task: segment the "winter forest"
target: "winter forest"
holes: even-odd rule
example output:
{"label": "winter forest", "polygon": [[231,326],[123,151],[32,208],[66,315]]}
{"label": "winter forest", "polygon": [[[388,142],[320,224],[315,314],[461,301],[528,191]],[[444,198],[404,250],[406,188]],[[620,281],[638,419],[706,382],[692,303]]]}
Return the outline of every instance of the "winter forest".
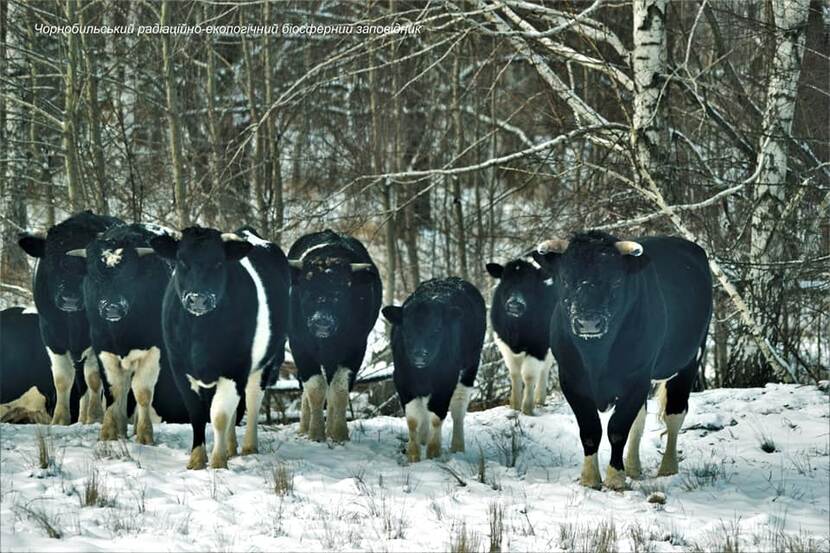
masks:
{"label": "winter forest", "polygon": [[[32,304],[33,259],[17,246],[19,232],[46,229],[82,210],[178,229],[197,224],[231,232],[247,224],[286,252],[301,235],[328,228],[354,236],[366,246],[381,274],[384,305],[399,304],[427,279],[455,275],[477,286],[489,306],[495,282],[484,265],[523,257],[540,242],[590,229],[604,230],[626,241],[659,234],[682,237],[705,248],[713,280],[714,310],[701,374],[693,390],[710,394],[700,419],[701,445],[741,409],[760,410],[759,398],[740,388],[769,389],[775,405],[791,408],[786,393],[798,392],[823,443],[804,439],[799,448],[819,447],[818,480],[776,488],[795,506],[809,489],[827,488],[826,382],[830,377],[830,8],[822,0],[459,0],[455,1],[223,0],[0,0],[0,307]],[[577,467],[581,459],[575,423],[522,446],[516,443],[515,425],[492,415],[508,402],[511,381],[488,328],[470,411],[488,410],[472,426],[509,433],[508,442],[468,447],[470,468],[418,473],[423,487],[439,496],[456,479],[507,490],[518,467],[525,467],[520,478],[557,479],[530,461],[569,440]],[[651,547],[629,527],[580,538],[578,521],[563,522],[548,537],[531,516],[496,498],[479,516],[490,529],[469,530],[454,518],[437,549],[473,550],[507,551],[511,546],[493,543],[493,523],[504,524],[516,550],[615,550],[616,539]],[[387,542],[360,542],[340,519],[321,530],[311,549],[428,548],[426,541],[389,547],[389,539],[415,539],[419,522],[406,522],[407,471],[401,513],[381,478],[349,473]],[[402,417],[389,376],[388,324],[379,320],[368,351],[361,396],[349,412]],[[819,537],[804,549],[830,547],[826,496],[804,518],[751,520]],[[279,465],[265,472],[280,502],[305,484],[305,465]],[[265,398],[269,424],[273,406],[285,421],[296,421],[296,395],[289,386]],[[684,476],[685,490],[727,485],[729,469],[715,462],[712,474]],[[668,540],[682,550],[717,549],[748,541],[736,532],[732,543],[702,537]],[[203,549],[249,549],[250,542],[224,534]],[[65,536],[86,524],[84,516],[47,523]],[[212,479],[210,499],[231,504],[230,484]],[[371,418],[350,430],[377,449]],[[797,551],[782,531],[758,546]],[[273,520],[272,537],[290,536],[289,549],[307,546]],[[406,428],[383,423],[375,434],[391,439]],[[735,512],[724,508],[716,517],[726,534]],[[188,428],[170,438],[183,452],[189,446]],[[130,461],[132,453],[107,448],[102,457]],[[754,443],[764,424],[759,418],[741,443]],[[751,485],[773,486],[777,465]],[[2,550],[45,545],[16,538]],[[301,456],[302,447],[291,441],[280,454]],[[37,508],[29,506],[17,518],[37,520]],[[346,451],[354,467],[365,462],[364,454]],[[151,471],[156,453],[148,453],[138,464]],[[297,520],[325,518],[310,507]],[[563,401],[550,417],[571,414]],[[700,495],[701,510],[718,500]],[[281,378],[293,379],[290,357]],[[1,487],[11,482],[5,459]],[[451,515],[430,504],[439,521]],[[524,481],[513,490],[528,501]],[[554,366],[549,391],[559,390]],[[181,526],[158,531],[186,535]],[[6,501],[3,521],[14,519]],[[79,548],[105,547],[90,540]],[[575,496],[559,490],[563,503]]]}

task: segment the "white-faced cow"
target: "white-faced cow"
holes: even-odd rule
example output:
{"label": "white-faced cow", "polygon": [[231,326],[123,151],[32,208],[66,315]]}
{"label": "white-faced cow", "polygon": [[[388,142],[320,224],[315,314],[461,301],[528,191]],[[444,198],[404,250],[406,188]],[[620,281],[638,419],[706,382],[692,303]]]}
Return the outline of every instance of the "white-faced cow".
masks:
{"label": "white-faced cow", "polygon": [[[292,269],[290,347],[302,386],[300,434],[307,433],[310,440],[321,441],[327,436],[338,443],[349,439],[346,412],[349,394],[364,357],[368,336],[378,318],[381,302],[382,285],[377,269],[364,246],[357,239],[327,230],[302,236],[290,248],[288,256]],[[328,409],[323,430],[323,405]]]}
{"label": "white-faced cow", "polygon": [[[603,431],[597,412],[615,407],[607,431],[612,453],[604,484],[611,489],[624,489],[626,475],[636,479],[640,474],[639,444],[645,421],[645,404],[652,380],[666,380],[662,410],[668,433],[667,442],[658,475],[675,474],[678,469],[676,446],[677,436],[688,407],[688,398],[702,358],[712,310],[712,283],[706,255],[702,248],[683,239],[670,237],[649,237],[631,241],[620,240],[606,233],[593,231],[575,235],[570,241],[550,240],[540,245],[533,258],[555,276],[558,298],[550,326],[551,347],[558,364],[562,390],[577,419],[585,456],[581,478],[582,485],[598,488],[602,484],[596,456]],[[628,439],[627,459],[623,465],[623,450]]]}
{"label": "white-faced cow", "polygon": [[284,348],[288,315],[289,267],[285,256],[278,246],[259,238],[252,229],[245,228],[233,233],[221,233],[214,229],[190,226],[178,236],[157,236],[150,241],[158,255],[175,261],[175,270],[164,297],[162,320],[164,339],[174,377],[189,414],[193,431],[193,443],[188,469],[201,469],[206,467],[205,426],[209,418],[215,434],[210,464],[211,468],[227,468],[228,458],[236,454],[235,419],[240,398],[244,393],[247,424],[242,450],[243,455],[257,452],[257,420],[263,396],[263,386],[275,377],[284,359]]}
{"label": "white-faced cow", "polygon": [[449,410],[453,420],[451,452],[465,451],[463,422],[479,365],[486,326],[486,309],[483,297],[473,285],[457,277],[443,279],[434,279],[421,283],[400,307],[389,306],[383,307],[383,314],[393,325],[391,338],[394,366],[393,378],[400,401],[404,408],[409,432],[407,455],[410,462],[421,461],[421,445],[427,445],[427,458],[435,458],[441,454],[441,428]]}
{"label": "white-faced cow", "polygon": [[[34,301],[39,314],[41,335],[49,356],[56,393],[56,404],[52,424],[70,424],[70,393],[74,383],[82,392],[79,419],[82,423],[101,421],[103,414],[101,400],[102,385],[97,359],[91,347],[88,322],[84,309],[82,286],[84,271],[84,260],[65,254],[69,251],[84,248],[98,234],[115,225],[123,224],[120,220],[86,211],[77,214],[50,228],[46,235],[24,232],[17,242],[26,253],[39,260],[34,275]],[[76,378],[76,367],[83,367],[83,378]]]}
{"label": "white-faced cow", "polygon": [[490,315],[495,341],[508,368],[511,380],[510,407],[532,416],[535,404],[543,405],[547,390],[548,375],[553,363],[553,358],[549,345],[549,326],[555,298],[555,289],[549,275],[533,264],[518,258],[504,265],[490,263],[486,265],[487,273],[500,281],[493,293]]}
{"label": "white-faced cow", "polygon": [[137,442],[145,444],[153,444],[152,406],[165,422],[187,422],[187,412],[175,387],[165,354],[161,326],[162,302],[171,271],[170,263],[155,255],[149,241],[160,232],[159,227],[133,224],[113,227],[98,236],[83,249],[69,251],[66,255],[86,258],[83,293],[93,349],[97,354],[107,383],[109,404],[105,413],[100,435],[101,440],[113,440],[127,437],[128,394],[131,388],[137,404],[135,430]]}
{"label": "white-faced cow", "polygon": [[[36,387],[40,394],[46,400],[42,410],[49,418],[55,404],[55,391],[50,366],[50,361],[40,335],[39,316],[34,308],[13,307],[0,311],[0,404],[7,404],[21,399],[32,387]],[[39,406],[28,406],[24,400],[23,411],[37,412]],[[72,404],[77,418],[78,398],[76,393]]]}

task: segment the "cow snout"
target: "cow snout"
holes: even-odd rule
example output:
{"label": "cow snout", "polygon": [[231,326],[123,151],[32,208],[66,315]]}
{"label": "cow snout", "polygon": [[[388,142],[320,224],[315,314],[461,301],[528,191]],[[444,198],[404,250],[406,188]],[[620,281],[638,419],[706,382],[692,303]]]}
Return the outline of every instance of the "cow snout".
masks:
{"label": "cow snout", "polygon": [[80,294],[66,290],[65,286],[60,286],[55,297],[55,304],[61,311],[68,312],[75,312],[82,309],[82,298]]}
{"label": "cow snout", "polygon": [[506,314],[511,317],[517,318],[522,316],[525,312],[527,308],[527,304],[525,300],[521,295],[513,294],[506,300],[504,305]]}
{"label": "cow snout", "polygon": [[216,305],[216,296],[210,293],[188,292],[182,297],[182,304],[187,311],[196,316],[201,316],[215,309]]}
{"label": "cow snout", "polygon": [[317,311],[309,318],[308,323],[309,328],[314,335],[319,338],[327,338],[336,332],[337,324],[336,320],[332,314],[325,312]]}
{"label": "cow snout", "polygon": [[428,350],[425,348],[416,348],[412,350],[411,356],[412,364],[417,368],[424,368],[428,364],[429,354]]}
{"label": "cow snout", "polygon": [[110,322],[117,322],[123,319],[129,311],[129,304],[123,296],[110,299],[101,299],[98,304],[99,313],[102,318]]}
{"label": "cow snout", "polygon": [[606,316],[599,312],[587,312],[576,314],[572,317],[572,329],[575,335],[586,338],[596,337],[600,337],[606,333],[608,321]]}

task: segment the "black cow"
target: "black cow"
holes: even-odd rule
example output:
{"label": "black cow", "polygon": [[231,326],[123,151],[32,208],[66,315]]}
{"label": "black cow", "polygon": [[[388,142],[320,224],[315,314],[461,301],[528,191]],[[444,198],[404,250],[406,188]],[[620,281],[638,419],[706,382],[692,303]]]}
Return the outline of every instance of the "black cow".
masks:
{"label": "black cow", "polygon": [[[50,413],[55,407],[55,391],[50,366],[50,361],[40,335],[39,316],[34,308],[13,307],[0,311],[0,403],[5,404],[18,399],[32,387],[36,387],[46,400],[45,409]],[[74,394],[74,410],[77,417],[78,401],[77,394]]]}
{"label": "black cow", "polygon": [[434,279],[421,283],[400,307],[389,306],[383,307],[383,315],[393,324],[391,338],[394,366],[394,382],[402,405],[405,411],[409,433],[407,456],[411,463],[421,459],[420,445],[427,444],[427,458],[439,457],[441,448],[441,428],[447,412],[451,411],[453,426],[451,452],[465,451],[463,424],[464,417],[478,370],[486,326],[486,309],[483,297],[473,285],[457,277]]}
{"label": "black cow", "polygon": [[[639,444],[645,420],[645,404],[652,380],[666,380],[662,411],[667,425],[668,438],[658,475],[677,473],[676,439],[688,406],[688,398],[702,358],[712,310],[712,283],[706,254],[702,248],[683,239],[670,237],[649,237],[631,241],[622,241],[606,233],[592,231],[575,235],[570,241],[552,240],[541,244],[534,258],[555,275],[559,297],[552,318],[550,331],[551,347],[558,364],[562,389],[577,418],[585,456],[581,479],[583,486],[598,487],[602,484],[596,457],[603,430],[597,412],[615,407],[607,430],[612,452],[605,483],[608,488],[621,490],[625,485],[625,475],[635,478],[640,475]],[[630,442],[624,472],[623,451],[627,437]]]}
{"label": "black cow", "polygon": [[[357,239],[328,230],[302,236],[291,247],[288,255],[292,270],[290,347],[303,389],[299,432],[316,441],[322,441],[327,436],[338,442],[347,441],[349,437],[346,415],[349,394],[363,360],[369,335],[378,317],[381,304],[382,285],[377,269],[364,246]],[[327,405],[325,432],[323,425],[323,403]]]}
{"label": "black cow", "polygon": [[278,246],[259,238],[252,229],[245,228],[233,233],[222,234],[214,229],[190,226],[178,236],[163,235],[152,238],[151,245],[160,256],[176,261],[175,270],[164,297],[162,320],[164,340],[176,383],[187,408],[193,430],[193,444],[188,469],[200,469],[206,466],[205,426],[209,418],[215,432],[211,468],[227,468],[227,458],[236,454],[235,416],[240,397],[244,392],[247,424],[242,451],[243,455],[257,452],[257,419],[263,396],[263,386],[275,378],[284,359],[290,273],[286,257]]}
{"label": "black cow", "polygon": [[187,412],[176,389],[163,349],[161,322],[162,302],[171,271],[170,264],[154,254],[149,240],[165,231],[154,225],[131,224],[112,227],[90,242],[85,249],[70,251],[67,255],[87,258],[83,293],[93,349],[98,355],[108,386],[110,404],[105,413],[100,435],[102,441],[127,437],[127,400],[131,386],[137,404],[135,429],[137,442],[145,444],[153,444],[152,407],[166,422],[184,422],[188,420]]}
{"label": "black cow", "polygon": [[549,326],[555,300],[553,282],[545,272],[533,264],[518,258],[503,266],[496,263],[486,264],[487,273],[500,281],[493,293],[490,315],[495,341],[509,370],[511,381],[511,407],[528,415],[533,415],[534,404],[543,405],[547,390],[548,375],[554,360],[549,345]]}
{"label": "black cow", "polygon": [[[69,424],[71,420],[69,396],[73,381],[84,393],[80,405],[79,419],[82,424],[100,421],[103,416],[101,401],[102,384],[97,359],[92,350],[82,292],[84,260],[66,255],[68,251],[83,248],[98,234],[115,225],[123,224],[120,220],[85,211],[72,216],[49,229],[46,235],[31,233],[21,234],[18,243],[29,255],[39,259],[34,276],[34,299],[40,318],[41,335],[49,356],[56,394],[56,403],[52,424]],[[83,366],[83,378],[76,378],[76,367]]]}

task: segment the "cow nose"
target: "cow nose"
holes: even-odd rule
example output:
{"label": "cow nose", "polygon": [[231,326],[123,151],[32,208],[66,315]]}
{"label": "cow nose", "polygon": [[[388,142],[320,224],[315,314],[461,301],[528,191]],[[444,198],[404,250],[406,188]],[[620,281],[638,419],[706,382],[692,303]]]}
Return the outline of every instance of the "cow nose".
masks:
{"label": "cow nose", "polygon": [[579,314],[573,317],[572,323],[574,333],[581,336],[598,336],[605,333],[607,326],[607,318],[602,313],[596,312],[588,312]]}
{"label": "cow nose", "polygon": [[62,287],[55,299],[56,306],[62,311],[67,312],[74,312],[80,310],[82,301],[80,295],[69,292],[67,293]]}
{"label": "cow nose", "polygon": [[422,368],[426,366],[428,357],[428,352],[426,348],[415,348],[412,353],[412,357],[413,365],[418,368]]}
{"label": "cow nose", "polygon": [[182,302],[185,308],[192,314],[199,316],[204,314],[214,309],[216,305],[215,295],[207,293],[189,292],[184,295]]}
{"label": "cow nose", "polygon": [[121,297],[110,299],[104,299],[100,300],[98,305],[99,313],[103,319],[111,322],[115,322],[119,321],[125,317],[129,310],[129,305],[125,298]]}
{"label": "cow nose", "polygon": [[521,317],[526,310],[527,306],[524,298],[519,295],[511,295],[505,303],[505,310],[508,315],[512,317]]}
{"label": "cow nose", "polygon": [[309,326],[316,337],[325,338],[331,336],[335,331],[337,326],[335,318],[329,313],[318,311],[309,318]]}

